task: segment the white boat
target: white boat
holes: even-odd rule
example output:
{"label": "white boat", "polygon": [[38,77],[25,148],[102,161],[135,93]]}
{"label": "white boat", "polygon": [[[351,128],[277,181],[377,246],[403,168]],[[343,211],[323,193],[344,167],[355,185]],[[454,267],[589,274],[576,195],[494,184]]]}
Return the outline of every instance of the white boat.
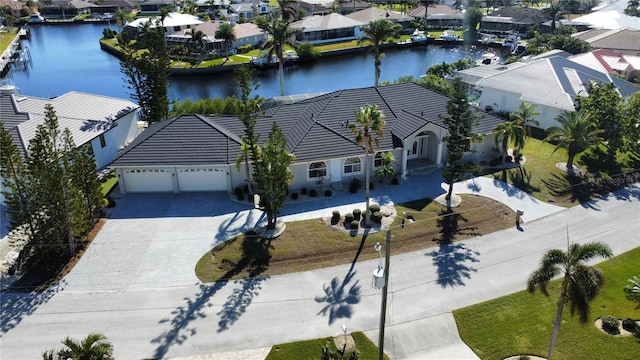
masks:
{"label": "white boat", "polygon": [[477,61],[477,65],[483,65],[498,64],[500,61],[500,59],[495,53],[489,52],[483,54],[481,59]]}
{"label": "white boat", "polygon": [[416,43],[425,42],[428,40],[429,36],[425,31],[415,30],[410,36],[411,42]]}
{"label": "white boat", "polygon": [[457,41],[459,38],[459,36],[453,32],[448,31],[450,30],[445,30],[441,36],[438,38],[444,41]]}
{"label": "white boat", "polygon": [[296,61],[300,58],[299,57],[295,50],[287,50],[283,52],[283,60],[286,62],[292,61]]}
{"label": "white boat", "polygon": [[29,15],[29,22],[32,23],[39,23],[46,22],[46,19],[38,13],[34,13]]}

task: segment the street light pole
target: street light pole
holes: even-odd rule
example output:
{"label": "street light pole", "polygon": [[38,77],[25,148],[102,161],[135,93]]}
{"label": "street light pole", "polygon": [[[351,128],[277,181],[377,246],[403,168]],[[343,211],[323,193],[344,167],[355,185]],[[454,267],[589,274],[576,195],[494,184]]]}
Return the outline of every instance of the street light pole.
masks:
{"label": "street light pole", "polygon": [[384,336],[385,328],[386,312],[387,300],[388,286],[389,276],[390,256],[391,252],[390,248],[391,230],[387,228],[386,236],[385,241],[385,257],[384,278],[384,282],[381,305],[380,324],[379,336],[378,345],[378,360],[383,360],[384,354]]}

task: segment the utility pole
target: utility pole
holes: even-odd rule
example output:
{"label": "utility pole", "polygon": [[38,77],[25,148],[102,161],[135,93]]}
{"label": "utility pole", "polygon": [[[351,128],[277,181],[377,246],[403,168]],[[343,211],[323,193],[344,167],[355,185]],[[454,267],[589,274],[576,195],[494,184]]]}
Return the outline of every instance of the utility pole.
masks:
{"label": "utility pole", "polygon": [[385,242],[385,257],[384,278],[384,282],[381,305],[380,324],[378,347],[378,360],[383,360],[384,354],[384,339],[385,327],[386,313],[387,299],[389,276],[390,257],[391,253],[390,245],[391,235],[391,230],[387,228]]}

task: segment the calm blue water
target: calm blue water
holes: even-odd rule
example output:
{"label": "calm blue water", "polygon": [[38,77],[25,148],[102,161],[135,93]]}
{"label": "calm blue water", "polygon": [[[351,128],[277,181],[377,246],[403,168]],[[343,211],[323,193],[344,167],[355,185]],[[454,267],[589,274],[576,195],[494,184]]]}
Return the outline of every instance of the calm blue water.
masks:
{"label": "calm blue water", "polygon": [[[130,93],[122,76],[118,59],[100,49],[99,44],[103,29],[107,27],[118,30],[117,26],[109,26],[105,24],[84,24],[80,25],[39,25],[31,27],[31,38],[23,43],[28,45],[32,60],[26,71],[13,69],[8,75],[26,96],[55,97],[70,91],[80,91],[129,99]],[[286,94],[294,94],[335,91],[340,89],[372,86],[374,81],[374,69],[372,56],[359,54],[327,59],[314,64],[290,66],[285,71]],[[392,81],[404,75],[421,76],[431,65],[443,62],[452,62],[468,56],[479,60],[483,50],[458,47],[427,46],[400,50],[388,51],[382,62],[382,72],[380,81]],[[233,73],[171,77],[169,95],[171,100],[192,98],[225,97],[236,93]],[[267,98],[280,95],[276,69],[270,69],[259,73],[260,88],[255,93]]]}

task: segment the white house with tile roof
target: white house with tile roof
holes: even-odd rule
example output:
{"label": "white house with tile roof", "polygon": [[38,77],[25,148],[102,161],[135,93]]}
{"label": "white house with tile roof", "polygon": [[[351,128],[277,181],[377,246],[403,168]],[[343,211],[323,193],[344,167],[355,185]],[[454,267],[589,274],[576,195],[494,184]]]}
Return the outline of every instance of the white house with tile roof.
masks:
{"label": "white house with tile roof", "polygon": [[181,34],[185,31],[198,25],[204,23],[197,16],[172,12],[168,14],[162,23],[160,21],[160,17],[142,17],[134,20],[124,25],[123,31],[135,35],[139,29],[144,28],[145,24],[151,21],[150,27],[154,28],[160,26],[164,27],[166,35]]}
{"label": "white house with tile roof", "polygon": [[77,146],[92,146],[98,169],[103,168],[115,158],[120,150],[133,140],[138,133],[137,121],[139,117],[138,112],[139,106],[128,100],[78,92],[70,92],[51,99],[34,97],[17,94],[3,94],[0,98],[0,119],[23,155],[27,153],[30,140],[34,137],[38,126],[44,123],[45,117],[45,104],[51,104],[57,114],[60,129],[69,129]]}
{"label": "white house with tile roof", "polygon": [[639,90],[635,85],[622,79],[577,63],[561,56],[537,59],[527,63],[523,66],[514,66],[477,81],[477,86],[481,92],[479,104],[482,109],[498,112],[512,112],[517,110],[522,102],[537,104],[536,110],[541,113],[536,120],[540,123],[539,127],[543,129],[556,124],[555,118],[563,112],[575,110],[574,101],[577,96],[588,96],[588,82],[593,81],[601,83],[613,82],[624,99]]}
{"label": "white house with tile roof", "polygon": [[[335,184],[346,184],[353,178],[364,179],[364,149],[355,143],[355,136],[347,127],[350,122],[356,121],[356,111],[367,104],[376,105],[385,116],[386,126],[378,149],[379,153],[391,151],[397,159],[396,168],[398,173],[406,176],[413,167],[440,166],[446,161],[446,147],[442,139],[447,133],[440,117],[447,115],[448,97],[413,83],[376,87],[342,90],[266,109],[258,118],[255,130],[265,142],[273,121],[277,122],[287,139],[287,150],[297,157],[291,168],[294,178],[290,188],[295,191],[302,188],[326,187]],[[244,127],[237,116],[185,115],[153,124],[129,145],[109,166],[117,171],[121,192],[230,191],[245,184],[246,175],[243,167],[236,171],[236,160],[241,153],[240,148]],[[474,108],[479,121],[473,130],[486,136],[484,142],[471,145],[476,152],[467,154],[467,160],[477,162],[495,157],[493,128],[505,120]],[[382,164],[378,154],[375,158],[369,158],[374,168]]]}
{"label": "white house with tile roof", "polygon": [[366,23],[336,13],[332,13],[324,16],[310,16],[290,24],[290,28],[301,29],[301,33],[297,35],[297,41],[308,41],[313,44],[318,44],[342,41],[356,40],[362,37],[361,26],[366,25]]}

